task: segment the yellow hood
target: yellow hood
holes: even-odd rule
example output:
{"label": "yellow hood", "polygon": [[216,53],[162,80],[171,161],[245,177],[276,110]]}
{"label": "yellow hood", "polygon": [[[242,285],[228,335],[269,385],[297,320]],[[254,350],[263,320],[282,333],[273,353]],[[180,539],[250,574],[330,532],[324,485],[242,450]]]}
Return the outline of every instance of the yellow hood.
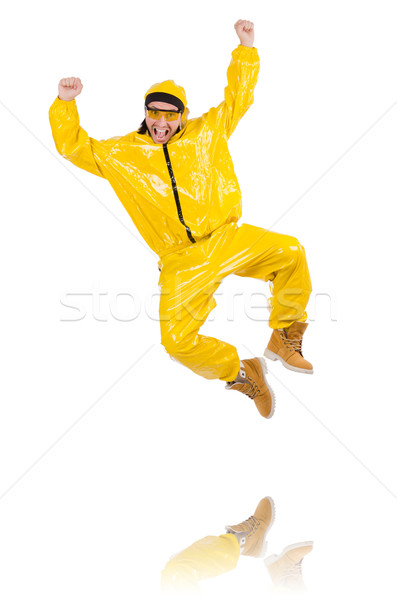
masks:
{"label": "yellow hood", "polygon": [[[168,80],[152,85],[148,90],[145,95],[145,102],[147,97],[151,94],[158,94],[156,93],[165,94],[168,96],[172,96],[176,98],[183,103],[184,109],[181,120],[181,127],[183,128],[186,124],[187,117],[189,113],[187,106],[187,102],[186,95],[185,91],[183,87],[178,85],[172,80]],[[172,98],[164,99],[164,101],[169,101],[170,104],[172,104]]]}

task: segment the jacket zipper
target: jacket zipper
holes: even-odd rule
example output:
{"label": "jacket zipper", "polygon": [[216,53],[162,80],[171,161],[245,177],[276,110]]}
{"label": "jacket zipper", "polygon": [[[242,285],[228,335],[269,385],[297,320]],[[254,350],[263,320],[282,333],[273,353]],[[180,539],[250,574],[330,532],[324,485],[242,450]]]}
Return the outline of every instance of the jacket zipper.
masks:
{"label": "jacket zipper", "polygon": [[173,192],[177,209],[178,215],[180,222],[184,225],[188,237],[192,243],[195,243],[196,241],[192,235],[190,228],[186,224],[184,220],[180,203],[178,191],[173,171],[168,151],[167,144],[163,144],[163,149],[172,185]]}

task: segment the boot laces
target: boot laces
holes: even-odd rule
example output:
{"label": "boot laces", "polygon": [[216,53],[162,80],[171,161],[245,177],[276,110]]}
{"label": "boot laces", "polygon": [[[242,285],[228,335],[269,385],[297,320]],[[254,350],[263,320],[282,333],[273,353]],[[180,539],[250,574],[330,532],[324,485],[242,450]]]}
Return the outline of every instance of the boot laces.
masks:
{"label": "boot laces", "polygon": [[286,346],[291,348],[296,352],[297,352],[302,355],[302,338],[298,339],[290,339],[284,331],[280,332],[282,340]]}
{"label": "boot laces", "polygon": [[251,537],[255,533],[258,528],[260,523],[253,515],[246,520],[241,523],[237,526],[235,526],[238,530],[231,526],[225,529],[228,533],[232,533],[236,536],[240,546],[242,549],[245,546],[247,539]]}
{"label": "boot laces", "polygon": [[246,375],[246,380],[250,385],[250,389],[246,391],[242,392],[245,393],[250,399],[254,399],[257,396],[260,391],[259,387],[257,385],[253,379],[247,376]]}
{"label": "boot laces", "polygon": [[302,558],[299,562],[295,563],[291,566],[289,570],[289,574],[292,576],[302,576],[302,560],[303,560]]}
{"label": "boot laces", "polygon": [[236,383],[245,386],[249,386],[249,389],[238,389],[243,393],[251,399],[253,399],[260,393],[260,389],[254,379],[247,375],[245,369],[241,368],[239,374],[240,380],[238,377],[234,382],[230,382],[226,387],[231,386]]}
{"label": "boot laces", "polygon": [[288,566],[284,574],[284,581],[289,583],[290,585],[294,583],[300,583],[302,580],[302,563],[303,557],[301,560]]}
{"label": "boot laces", "polygon": [[259,522],[253,515],[239,525],[242,527],[244,527],[243,531],[247,531],[248,529],[248,533],[244,536],[244,542],[245,544],[245,539],[251,535],[255,532],[259,525]]}

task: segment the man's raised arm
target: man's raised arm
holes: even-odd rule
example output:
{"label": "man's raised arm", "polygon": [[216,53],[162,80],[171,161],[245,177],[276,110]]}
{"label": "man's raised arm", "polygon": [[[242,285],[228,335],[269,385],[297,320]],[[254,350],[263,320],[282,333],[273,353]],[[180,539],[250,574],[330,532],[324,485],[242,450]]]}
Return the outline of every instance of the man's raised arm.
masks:
{"label": "man's raised arm", "polygon": [[260,62],[257,50],[253,47],[254,39],[254,23],[244,20],[238,20],[234,26],[240,41],[240,45],[232,52],[232,59],[227,72],[228,85],[225,89],[225,100],[217,107],[210,110],[207,116],[209,123],[211,123],[218,129],[223,129],[226,133],[228,139],[232,134],[237,124],[253,102],[254,98],[254,89],[258,78]]}
{"label": "man's raised arm", "polygon": [[78,114],[75,97],[81,93],[83,86],[79,78],[72,77],[61,79],[58,86],[58,96],[50,108],[49,117],[53,136],[57,150],[62,156],[70,161],[77,166],[99,176],[104,177],[95,158],[95,145],[102,144],[89,137],[85,130],[80,127]]}

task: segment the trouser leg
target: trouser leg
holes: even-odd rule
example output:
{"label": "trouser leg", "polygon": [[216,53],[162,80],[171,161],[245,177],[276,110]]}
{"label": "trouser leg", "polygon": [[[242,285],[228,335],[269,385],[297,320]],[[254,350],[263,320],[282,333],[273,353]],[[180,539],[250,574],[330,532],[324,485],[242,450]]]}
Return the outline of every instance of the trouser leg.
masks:
{"label": "trouser leg", "polygon": [[208,379],[220,379],[226,381],[233,381],[237,375],[240,367],[240,361],[235,347],[218,339],[197,333],[216,304],[214,294],[220,282],[207,273],[207,277],[202,277],[200,285],[196,286],[186,284],[184,279],[168,277],[168,281],[171,285],[171,289],[163,285],[160,306],[161,342],[171,357],[180,362],[198,374]]}
{"label": "trouser leg", "polygon": [[305,310],[311,290],[311,284],[304,250],[296,238],[268,231],[249,225],[230,224],[213,233],[208,239],[190,248],[167,257],[160,278],[161,295],[160,304],[160,317],[162,344],[171,356],[200,375],[209,379],[219,378],[225,381],[233,381],[238,374],[240,363],[236,348],[228,343],[197,333],[216,304],[213,296],[223,278],[232,273],[240,276],[257,278],[270,281],[273,293],[270,303],[272,307],[269,324],[274,329],[289,327],[294,321],[305,321],[307,317]]}
{"label": "trouser leg", "polygon": [[[288,328],[295,321],[306,321],[307,315],[305,310],[312,289],[310,277],[304,248],[296,238],[266,230],[250,225],[242,225],[234,237],[229,247],[231,259],[235,263],[234,274],[245,277],[251,277],[270,282],[270,288],[273,294],[269,302],[271,310],[269,322],[270,327],[274,329]],[[234,257],[238,256],[238,262]]]}
{"label": "trouser leg", "polygon": [[240,554],[240,547],[236,538],[232,533],[219,536],[208,536],[198,541],[175,556],[169,561],[162,572],[161,583],[162,592],[181,591],[193,591],[197,590],[199,581],[217,576],[225,573],[235,568],[237,564]]}

